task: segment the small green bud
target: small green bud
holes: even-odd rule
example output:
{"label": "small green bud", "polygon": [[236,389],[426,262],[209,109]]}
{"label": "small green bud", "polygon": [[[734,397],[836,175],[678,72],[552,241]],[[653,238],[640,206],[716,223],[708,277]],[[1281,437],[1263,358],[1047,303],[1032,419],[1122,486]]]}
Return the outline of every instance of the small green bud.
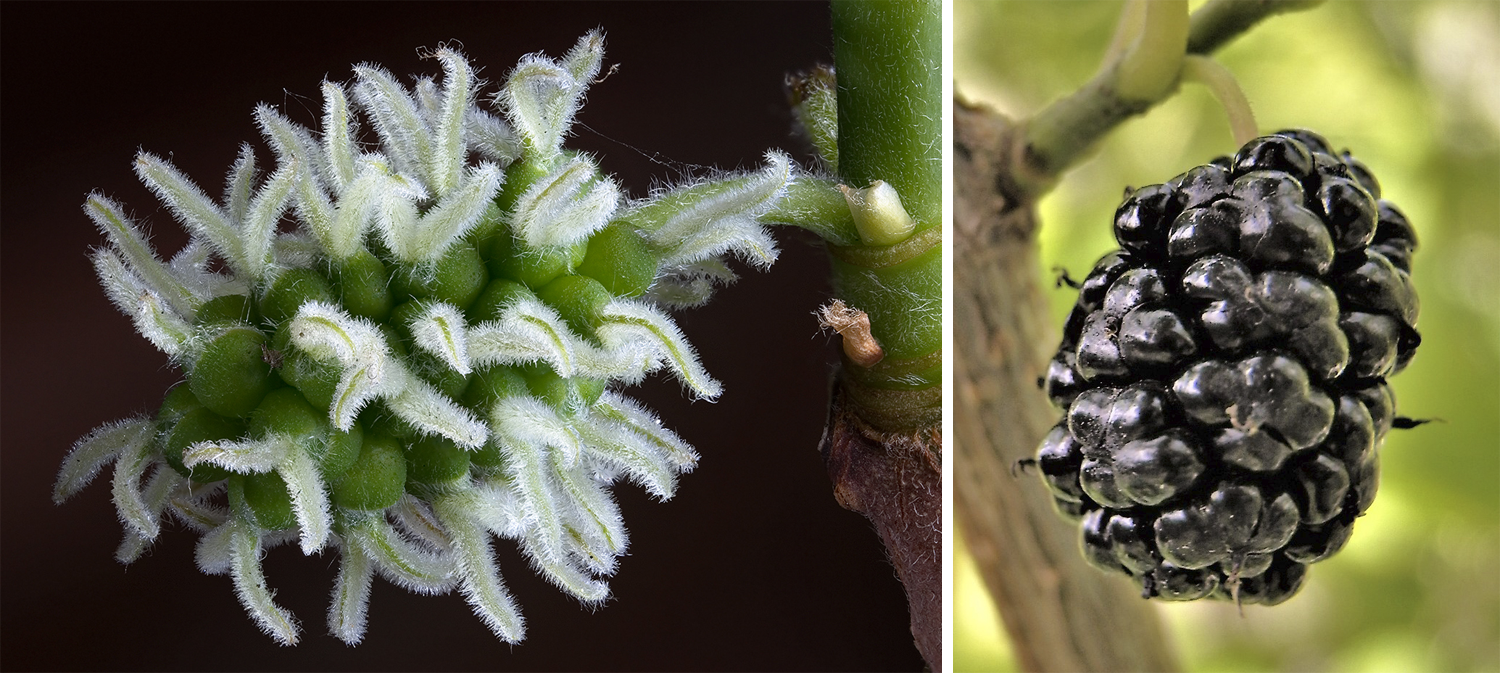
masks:
{"label": "small green bud", "polygon": [[575,377],[572,381],[585,407],[594,405],[599,399],[607,387],[608,382],[606,380],[589,378]]}
{"label": "small green bud", "polygon": [[506,213],[514,212],[517,200],[538,180],[546,176],[549,172],[549,168],[538,162],[529,155],[519,161],[516,161],[506,168],[504,181],[499,192],[494,201],[499,210]]}
{"label": "small green bud", "polygon": [[520,368],[527,387],[527,392],[556,409],[567,412],[574,412],[592,405],[599,399],[606,387],[607,381],[577,377],[564,379],[546,364],[532,364]]}
{"label": "small green bud", "polygon": [[469,384],[468,377],[452,368],[447,362],[424,350],[415,349],[406,357],[413,372],[431,384],[449,398],[460,399]]}
{"label": "small green bud", "polygon": [[522,283],[505,278],[497,278],[492,280],[467,312],[468,317],[472,323],[476,323],[499,319],[504,308],[518,299],[526,298],[535,299],[535,295]]}
{"label": "small green bud", "polygon": [[258,318],[258,314],[250,297],[245,295],[232,294],[216,297],[211,299],[200,306],[194,320],[195,324],[201,326],[216,323],[241,323],[254,324]]}
{"label": "small green bud", "polygon": [[407,481],[423,484],[445,484],[456,480],[467,474],[469,465],[469,452],[459,447],[453,441],[437,436],[426,436],[407,444],[405,451]]}
{"label": "small green bud", "polygon": [[537,296],[556,311],[576,333],[592,338],[595,329],[601,323],[600,314],[603,307],[614,298],[602,284],[590,277],[578,275],[568,275],[556,279],[537,291]]}
{"label": "small green bud", "polygon": [[392,311],[390,321],[381,327],[390,326],[397,336],[399,341],[405,346],[409,344],[413,338],[410,327],[411,323],[424,309],[424,303],[418,299],[399,304]]}
{"label": "small green bud", "polygon": [[855,189],[843,185],[839,187],[845,196],[862,242],[868,246],[887,246],[896,244],[910,237],[915,228],[915,223],[905,209],[895,188],[881,180],[874,180],[868,188]]}
{"label": "small green bud", "polygon": [[418,429],[389,410],[383,402],[377,402],[372,404],[361,414],[361,418],[370,432],[388,435],[402,442],[413,441],[422,435]]}
{"label": "small green bud", "polygon": [[338,481],[345,475],[360,456],[364,439],[364,430],[359,422],[355,421],[347,432],[332,429],[326,441],[314,446],[314,457],[318,460],[321,474],[325,482],[333,483]]}
{"label": "small green bud", "polygon": [[177,384],[166,394],[157,416],[158,423],[168,428],[189,412],[202,407],[202,403],[192,393],[189,385]]}
{"label": "small green bud", "polygon": [[459,241],[451,246],[438,261],[433,269],[400,268],[395,278],[413,298],[446,301],[462,310],[472,304],[489,280],[489,274],[484,261],[474,246],[466,241]]}
{"label": "small green bud", "polygon": [[471,464],[478,470],[477,474],[484,475],[498,475],[505,467],[506,455],[495,441],[490,441],[476,451],[470,452],[469,457]]}
{"label": "small green bud", "polygon": [[503,210],[496,202],[492,201],[487,207],[478,224],[465,235],[465,239],[471,242],[482,253],[487,250],[492,238],[508,231],[508,220],[507,211]]}
{"label": "small green bud", "polygon": [[398,330],[393,326],[392,322],[382,323],[378,326],[385,342],[390,349],[397,355],[405,359],[409,354],[409,348],[407,344],[407,337],[403,336],[403,333],[409,330]]}
{"label": "small green bud", "polygon": [[249,428],[252,437],[262,438],[272,435],[284,435],[299,441],[324,435],[328,428],[326,418],[327,412],[318,412],[295,388],[282,388],[269,392],[251,414]]}
{"label": "small green bud", "polygon": [[556,409],[568,409],[573,390],[568,380],[560,376],[549,366],[545,364],[532,364],[522,368],[529,392],[534,396]]}
{"label": "small green bud", "polygon": [[501,365],[487,368],[476,372],[463,398],[465,406],[475,411],[482,417],[488,417],[490,410],[496,402],[509,397],[529,395],[527,380],[520,370],[514,367]]}
{"label": "small green bud", "polygon": [[535,290],[573,269],[585,258],[588,242],[584,241],[569,247],[529,248],[511,234],[503,233],[494,237],[487,252],[487,264],[492,276],[507,278],[520,282]]}
{"label": "small green bud", "polygon": [[336,363],[319,360],[292,345],[290,341],[290,320],[281,324],[273,336],[271,349],[280,356],[280,366],[277,371],[282,380],[299,391],[312,407],[319,410],[329,409],[341,378],[341,370]]}

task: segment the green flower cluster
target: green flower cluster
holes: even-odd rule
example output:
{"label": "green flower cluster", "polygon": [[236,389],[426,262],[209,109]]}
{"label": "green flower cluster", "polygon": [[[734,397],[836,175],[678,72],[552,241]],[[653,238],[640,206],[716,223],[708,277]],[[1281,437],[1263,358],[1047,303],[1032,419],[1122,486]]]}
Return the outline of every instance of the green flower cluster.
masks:
{"label": "green flower cluster", "polygon": [[[156,416],[109,423],[79,441],[63,465],[55,493],[61,503],[114,461],[113,496],[128,535],[117,558],[132,562],[157,535],[167,514],[201,533],[197,562],[205,573],[230,575],[240,600],[261,628],[285,645],[298,642],[298,622],[274,601],[259,566],[263,549],[294,540],[307,555],[333,546],[342,559],[329,620],[331,632],[351,644],[361,640],[373,575],[425,594],[459,590],[500,639],[522,640],[525,624],[499,577],[489,536],[514,539],[546,578],[586,603],[602,601],[628,537],[608,487],[623,476],[665,500],[698,458],[693,449],[619,389],[666,368],[697,396],[714,399],[721,391],[664,309],[699,305],[734,276],[721,259],[728,254],[768,267],[777,252],[762,222],[798,179],[787,157],[771,152],[764,170],[684,185],[632,202],[589,156],[562,148],[562,140],[602,59],[603,35],[591,32],[559,61],[537,54],[524,57],[492,99],[498,115],[475,103],[480,87],[463,56],[447,48],[432,54],[445,70],[441,82],[423,77],[410,89],[376,66],[359,66],[350,86],[325,82],[321,133],[299,126],[264,104],[255,116],[277,158],[276,169],[261,180],[249,145],[232,168],[223,202],[215,202],[165,160],[142,152],[135,170],[193,235],[189,246],[166,262],[112,200],[92,194],[84,208],[110,241],[92,258],[107,293],[143,334],[186,372],[186,383],[171,389]],[[288,232],[278,225],[287,215],[298,224]]]}

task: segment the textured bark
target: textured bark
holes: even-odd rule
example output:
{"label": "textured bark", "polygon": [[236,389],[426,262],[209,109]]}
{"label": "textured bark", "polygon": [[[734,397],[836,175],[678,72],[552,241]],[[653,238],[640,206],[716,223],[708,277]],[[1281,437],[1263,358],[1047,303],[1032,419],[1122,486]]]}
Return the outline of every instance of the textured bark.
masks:
{"label": "textured bark", "polygon": [[832,479],[836,498],[843,507],[863,514],[873,522],[906,591],[911,615],[911,629],[917,647],[931,671],[942,671],[942,525],[941,428],[936,425],[914,433],[887,433],[876,430],[860,419],[846,403],[843,385],[835,383],[828,422],[820,448]]}
{"label": "textured bark", "polygon": [[1178,668],[1155,609],[1128,583],[1089,567],[1078,550],[1077,529],[1054,510],[1049,493],[1034,474],[1016,470],[1018,461],[1032,457],[1040,440],[1060,416],[1037,386],[1058,336],[1037,282],[1040,275],[1035,250],[1035,203],[1018,189],[1008,167],[1016,165],[1016,127],[994,112],[971,108],[960,102],[954,105],[955,214],[953,316],[956,353],[954,391],[956,518],[1002,616],[1020,666],[1029,671],[1164,671]]}

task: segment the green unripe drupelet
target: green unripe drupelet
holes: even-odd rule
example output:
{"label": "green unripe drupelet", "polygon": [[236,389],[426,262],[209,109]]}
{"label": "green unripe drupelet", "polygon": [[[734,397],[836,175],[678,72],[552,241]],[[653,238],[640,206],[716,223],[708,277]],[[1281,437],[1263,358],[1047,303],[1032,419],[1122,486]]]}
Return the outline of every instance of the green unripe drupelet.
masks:
{"label": "green unripe drupelet", "polygon": [[327,422],[327,412],[320,412],[294,388],[281,388],[269,393],[251,415],[249,432],[252,437],[263,438],[274,434],[289,437],[318,462],[321,474],[326,481],[336,480],[359,457],[364,432],[356,422],[348,432],[336,430]]}
{"label": "green unripe drupelet", "polygon": [[178,384],[169,390],[163,401],[156,418],[163,431],[169,430],[181,418],[188,413],[202,407],[202,403],[193,395],[189,385]]}
{"label": "green unripe drupelet", "polygon": [[321,301],[336,304],[336,296],[330,284],[322,275],[310,269],[289,269],[278,275],[260,301],[260,311],[265,321],[272,325],[279,325],[294,317],[302,305],[311,301]]}
{"label": "green unripe drupelet", "polygon": [[348,258],[330,263],[330,277],[341,304],[353,315],[364,317],[376,322],[382,322],[389,316],[393,303],[390,288],[390,276],[384,264],[375,255],[360,247],[355,254]]}
{"label": "green unripe drupelet", "polygon": [[505,278],[496,278],[489,283],[467,312],[466,318],[473,324],[499,319],[504,309],[512,303],[520,299],[536,299],[536,295],[520,282]]}
{"label": "green unripe drupelet", "polygon": [[573,391],[573,387],[568,380],[560,376],[546,363],[525,365],[521,367],[528,389],[531,395],[556,409],[563,410],[569,409]]}
{"label": "green unripe drupelet", "polygon": [[559,375],[546,363],[524,365],[520,368],[530,394],[558,410],[572,412],[591,406],[599,399],[606,386],[607,381],[578,377],[564,378]]}
{"label": "green unripe drupelet", "polygon": [[[163,456],[169,466],[182,475],[200,483],[209,483],[225,479],[231,474],[227,469],[212,464],[200,463],[190,470],[183,465],[183,455],[188,448],[199,442],[240,439],[245,430],[245,424],[240,420],[221,416],[204,407],[198,407],[181,414],[166,432],[163,444]],[[164,403],[162,416],[166,416],[167,411]]]}
{"label": "green unripe drupelet", "polygon": [[385,325],[393,328],[394,333],[399,341],[404,345],[409,346],[413,340],[413,335],[410,327],[411,323],[429,304],[418,299],[401,303],[395,306],[391,312],[390,319]]}
{"label": "green unripe drupelet", "polygon": [[208,343],[189,376],[189,385],[193,393],[204,406],[222,415],[240,417],[248,416],[275,384],[266,356],[267,339],[263,333],[250,327],[234,327],[226,330]]}
{"label": "green unripe drupelet", "polygon": [[599,281],[603,287],[615,296],[632,297],[643,295],[654,280],[659,260],[642,236],[630,225],[623,223],[615,223],[598,232],[589,239],[585,257],[576,268],[576,272]]}
{"label": "green unripe drupelet", "polygon": [[[463,399],[464,405],[475,412],[478,417],[487,419],[494,404],[509,397],[522,397],[530,394],[526,379],[518,368],[500,365],[478,371],[474,374]],[[485,472],[496,473],[504,467],[504,457],[496,442],[492,440],[470,455],[471,462]]]}
{"label": "green unripe drupelet", "polygon": [[600,314],[603,307],[614,298],[608,290],[596,280],[587,276],[570,275],[560,277],[538,290],[537,297],[557,311],[575,333],[595,341],[594,331],[601,323]]}
{"label": "green unripe drupelet", "polygon": [[218,323],[240,323],[255,324],[260,319],[254,303],[248,295],[231,294],[213,298],[202,304],[199,308],[194,319],[195,324],[200,326]]}
{"label": "green unripe drupelet", "polygon": [[405,359],[409,354],[409,349],[406,342],[400,332],[393,327],[391,323],[387,322],[379,325],[384,341],[394,354]]}
{"label": "green unripe drupelet", "polygon": [[326,413],[320,413],[294,388],[281,388],[267,394],[251,415],[249,429],[252,437],[263,438],[272,435],[284,435],[298,442],[324,434],[328,428]]}
{"label": "green unripe drupelet", "polygon": [[347,432],[331,428],[326,441],[315,445],[313,453],[314,457],[319,463],[320,472],[325,482],[331,483],[342,479],[361,455],[365,433],[360,423],[355,421]]}
{"label": "green unripe drupelet", "polygon": [[479,221],[463,238],[473,244],[482,255],[486,252],[493,237],[508,230],[509,214],[493,200],[487,206]]}
{"label": "green unripe drupelet", "polygon": [[586,258],[588,244],[585,240],[568,248],[558,247],[530,249],[508,232],[503,231],[492,238],[486,251],[487,264],[493,277],[502,277],[520,282],[533,289],[538,288],[573,269]]}
{"label": "green unripe drupelet", "polygon": [[446,302],[463,310],[473,303],[488,282],[489,274],[484,261],[474,246],[466,241],[461,241],[452,245],[432,268],[398,267],[393,279],[403,291],[415,299],[432,299]]}
{"label": "green unripe drupelet", "polygon": [[396,415],[389,409],[383,401],[375,401],[359,416],[369,432],[388,435],[396,439],[403,444],[414,441],[422,435],[421,431],[412,424]]}
{"label": "green unripe drupelet", "polygon": [[364,433],[364,440],[360,454],[341,479],[331,486],[331,499],[336,506],[360,510],[382,510],[396,503],[403,494],[406,480],[406,462],[399,441],[389,435],[373,430]]}
{"label": "green unripe drupelet", "polygon": [[432,485],[446,484],[461,478],[468,473],[470,459],[469,452],[463,449],[450,440],[439,436],[427,436],[410,443],[405,447],[406,473],[408,482]]}
{"label": "green unripe drupelet", "polygon": [[242,480],[245,499],[254,514],[257,523],[266,530],[282,530],[295,527],[297,523],[294,510],[285,480],[276,471],[246,475],[230,475],[229,480]]}
{"label": "green unripe drupelet", "polygon": [[313,408],[326,411],[331,408],[333,397],[343,374],[336,363],[319,360],[293,346],[290,341],[290,321],[281,323],[273,337],[271,349],[280,356],[279,376],[282,380],[299,391]]}
{"label": "green unripe drupelet", "polygon": [[551,166],[543,165],[533,156],[523,156],[522,158],[506,167],[504,180],[501,185],[501,189],[494,200],[495,205],[503,212],[514,212],[517,201],[536,181],[546,176],[550,171]]}
{"label": "green unripe drupelet", "polygon": [[412,320],[418,317],[428,306],[427,302],[418,300],[404,303],[398,306],[392,311],[390,324],[395,325],[394,331],[398,336],[398,340],[401,344],[401,353],[411,367],[412,371],[449,397],[460,397],[468,384],[467,378],[437,357],[422,349],[409,347],[415,341],[410,326]]}
{"label": "green unripe drupelet", "polygon": [[445,396],[452,398],[460,398],[469,384],[468,378],[451,367],[447,362],[424,350],[414,348],[407,359],[414,373],[430,383]]}

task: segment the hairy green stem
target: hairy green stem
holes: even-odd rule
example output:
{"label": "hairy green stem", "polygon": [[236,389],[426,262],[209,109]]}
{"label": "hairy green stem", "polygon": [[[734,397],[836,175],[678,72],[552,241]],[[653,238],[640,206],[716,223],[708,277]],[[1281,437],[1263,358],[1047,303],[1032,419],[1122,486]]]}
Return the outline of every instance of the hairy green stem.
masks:
{"label": "hairy green stem", "polygon": [[1250,103],[1230,71],[1209,57],[1198,55],[1189,55],[1184,59],[1182,75],[1184,81],[1201,83],[1212,93],[1226,111],[1236,146],[1243,146],[1258,135],[1257,126]]}
{"label": "hairy green stem", "polygon": [[832,9],[837,75],[839,174],[853,187],[864,187],[878,178],[894,186],[920,228],[940,225],[942,202],[941,91],[941,3],[900,0],[835,0]]}
{"label": "hairy green stem", "polygon": [[808,176],[800,176],[789,185],[785,194],[770,210],[757,218],[761,223],[793,226],[809,230],[831,245],[856,245],[861,241],[846,199],[839,190],[837,180]]}
{"label": "hairy green stem", "polygon": [[942,23],[941,0],[834,0],[832,10],[837,74],[837,169],[845,187],[860,190],[880,180],[892,189],[870,202],[861,195],[845,205],[858,210],[858,239],[851,244],[829,244],[836,301],[823,311],[825,323],[845,336],[843,363],[832,391],[827,424],[820,447],[838,503],[867,517],[879,535],[907,595],[914,643],[931,670],[943,670],[941,350],[942,298]]}
{"label": "hairy green stem", "polygon": [[[869,316],[872,333],[893,364],[926,358],[941,348],[941,123],[942,97],[940,2],[835,0],[832,11],[837,79],[839,173],[846,185],[860,189],[879,179],[894,187],[916,227],[911,237],[889,246],[836,246],[832,251],[834,288],[838,297]],[[860,384],[888,389],[930,388],[941,383],[936,370],[897,366],[900,376],[888,377],[861,371]],[[924,415],[936,420],[940,404]]]}

